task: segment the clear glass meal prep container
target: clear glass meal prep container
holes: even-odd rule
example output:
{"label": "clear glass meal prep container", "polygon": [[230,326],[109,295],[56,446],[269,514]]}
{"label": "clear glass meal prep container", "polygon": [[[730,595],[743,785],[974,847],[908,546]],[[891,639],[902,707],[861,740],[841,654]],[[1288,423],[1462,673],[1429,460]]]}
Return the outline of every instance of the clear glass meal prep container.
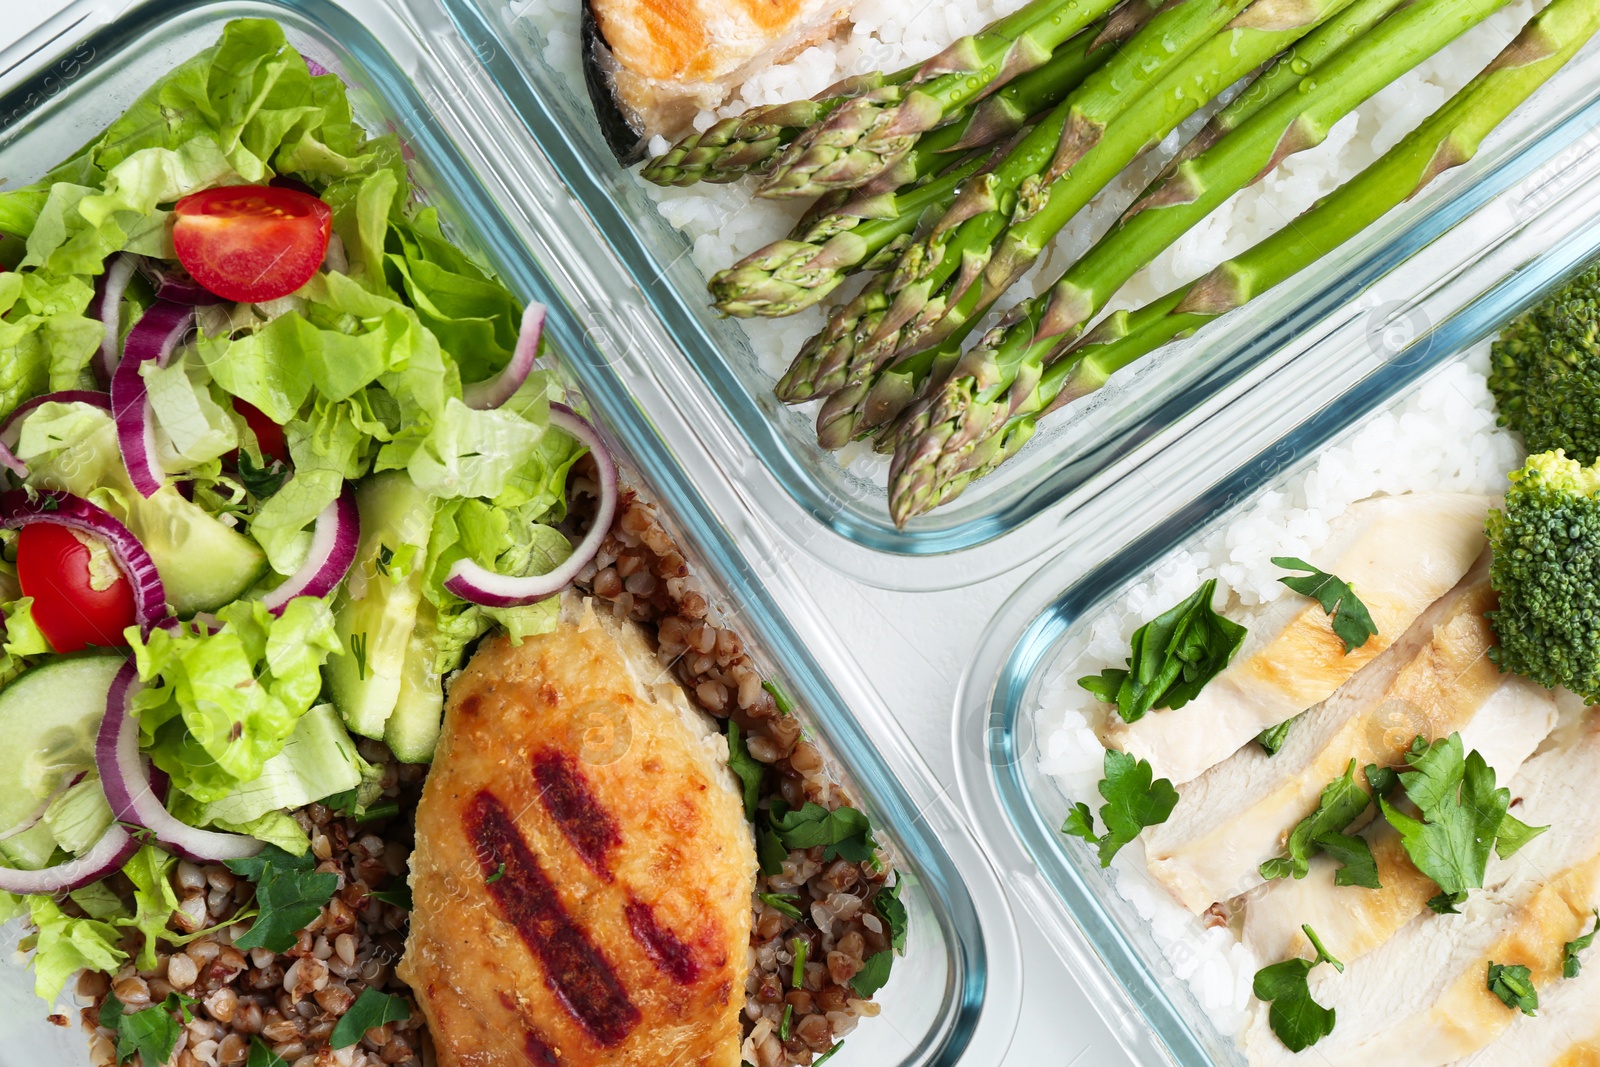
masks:
{"label": "clear glass meal prep container", "polygon": [[[553,181],[535,160],[477,155],[473,146],[498,143],[470,106],[486,79],[436,8],[365,0],[315,0],[119,3],[79,0],[0,56],[0,174],[17,185],[31,180],[90,140],[154,79],[215,40],[226,20],[239,16],[276,17],[303,51],[346,79],[367,128],[396,130],[405,142],[416,182],[458,240],[482,253],[517,293],[552,306],[547,332],[568,380],[618,446],[633,479],[658,501],[716,601],[808,713],[808,727],[833,754],[906,873],[912,924],[908,950],[881,995],[882,1015],[863,1022],[834,1061],[840,1065],[933,1065],[998,1063],[1007,1049],[1020,999],[1019,949],[1004,893],[956,809],[818,616],[777,552],[738,501],[714,486],[704,494],[686,477],[677,452],[697,447],[693,436],[647,420],[635,403],[656,386],[627,374],[627,361],[610,359],[589,328],[604,293],[578,261],[554,261],[541,243]],[[0,969],[0,1066],[15,1067],[87,1063],[87,1042],[73,1013],[68,1029],[51,1026],[15,951],[21,923],[4,930],[7,961]]]}
{"label": "clear glass meal prep container", "polygon": [[[1217,1033],[1130,903],[1122,898],[1089,849],[1059,832],[1071,804],[1056,780],[1039,770],[1035,718],[1046,677],[1076,677],[1068,646],[1106,607],[1176,550],[1197,544],[1266,491],[1304,471],[1322,449],[1345,438],[1370,416],[1403,400],[1427,377],[1445,367],[1600,253],[1600,129],[1468,220],[1503,236],[1479,254],[1454,259],[1451,282],[1424,295],[1387,301],[1372,293],[1348,313],[1343,327],[1259,386],[1250,396],[1186,439],[1205,478],[1203,492],[1175,506],[1156,500],[1148,530],[1134,540],[1103,540],[1094,549],[1066,551],[1045,564],[1000,610],[962,679],[954,726],[954,746],[964,801],[1021,906],[1041,918],[1055,946],[1140,1067],[1236,1067],[1246,1062],[1230,1036]],[[1435,248],[1422,256],[1451,254]]]}
{"label": "clear glass meal prep container", "polygon": [[878,587],[937,590],[986,578],[1075,543],[1091,543],[1105,524],[1120,521],[1120,503],[1147,483],[1166,480],[1165,492],[1190,492],[1191,472],[1164,470],[1151,458],[1300,352],[1327,328],[1326,317],[1427,244],[1576,141],[1600,116],[1600,44],[1584,52],[1503,125],[1478,158],[1281,288],[1228,317],[1228,327],[1210,330],[1135,375],[1121,374],[1080,417],[1048,419],[1026,452],[955,501],[898,532],[888,520],[883,486],[855,475],[814,444],[811,409],[785,408],[770,395],[771,382],[737,323],[720,317],[709,305],[702,275],[687,254],[690,241],[661,218],[643,180],[619,167],[601,138],[584,86],[549,60],[553,30],[576,36],[576,27],[545,27],[526,14],[531,0],[440,0],[513,106],[524,128],[572,192],[574,211],[563,218],[574,241],[607,244],[633,284],[615,294],[617,329],[657,360],[671,364],[674,387],[663,394],[705,430],[753,505],[776,517],[803,549],[830,566]]}

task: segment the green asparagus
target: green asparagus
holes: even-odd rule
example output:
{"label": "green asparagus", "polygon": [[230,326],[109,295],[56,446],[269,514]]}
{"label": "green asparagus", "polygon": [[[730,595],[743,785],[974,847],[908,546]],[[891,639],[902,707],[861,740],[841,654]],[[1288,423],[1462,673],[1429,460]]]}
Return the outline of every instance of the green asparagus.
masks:
{"label": "green asparagus", "polygon": [[1172,178],[1158,184],[1046,294],[1024,303],[1004,327],[995,329],[967,355],[938,392],[922,403],[901,433],[931,435],[926,442],[904,441],[907,451],[934,450],[946,455],[974,446],[993,431],[1031,393],[1049,357],[1070,341],[1136,271],[1245,185],[1271,170],[1288,155],[1320,144],[1336,123],[1361,103],[1503,5],[1472,0],[1418,0],[1307,74],[1298,91],[1283,94],[1210,150],[1183,164]]}
{"label": "green asparagus", "polygon": [[[1118,121],[1061,177],[1050,183],[1048,173],[1036,172],[1021,186],[1011,222],[991,259],[987,245],[970,257],[948,292],[924,300],[920,290],[909,289],[899,297],[922,306],[898,317],[905,320],[892,361],[874,355],[877,366],[898,365],[923,350],[960,343],[997,297],[1034,263],[1049,241],[1125,167],[1223,89],[1348,5],[1352,0],[1260,0],[1207,39],[1128,107]],[[996,374],[1025,367],[1019,359],[1005,365],[988,358],[991,349],[981,344],[972,358],[954,362],[950,391],[1003,391],[1012,381]],[[924,397],[895,433],[914,437],[948,420],[942,378],[930,375],[910,395]],[[1079,114],[1091,113],[1076,93],[1064,106]],[[878,430],[884,423],[866,417],[858,422],[857,431]],[[892,310],[879,331],[899,320]],[[916,254],[918,247],[912,244],[901,260]]]}
{"label": "green asparagus", "polygon": [[[1278,232],[1196,282],[1136,311],[1114,314],[1041,372],[1034,388],[1020,401],[995,400],[990,406],[1009,412],[964,448],[945,453],[933,429],[897,452],[890,471],[890,512],[898,524],[956,497],[975,479],[991,473],[1028,440],[1040,418],[1100,388],[1115,373],[1145,355],[1196,330],[1302,270],[1416,194],[1445,171],[1470,161],[1485,137],[1600,30],[1600,3],[1595,0],[1553,0],[1487,68],[1444,106],[1375,163]],[[963,417],[984,416],[975,402]]]}
{"label": "green asparagus", "polygon": [[[709,286],[719,310],[738,317],[790,315],[814,305],[857,269],[875,269],[903,247],[924,215],[942,216],[963,180],[978,170],[976,165],[951,166],[966,149],[990,145],[1022,130],[1028,118],[1056,105],[1112,53],[1105,36],[1112,28],[1104,22],[1085,30],[1059,50],[1049,63],[1022,76],[980,103],[965,119],[925,134],[909,154],[869,184],[902,191],[877,192],[865,187],[842,201],[806,219],[789,237],[765,246],[711,279]],[[902,189],[935,174],[937,179],[915,189]],[[1146,0],[1134,0],[1133,9],[1149,9]]]}
{"label": "green asparagus", "polygon": [[813,198],[831,188],[860,186],[904,156],[922,134],[959,116],[973,102],[1020,75],[1045,64],[1059,47],[1114,7],[1115,0],[1035,0],[979,34],[963,38],[920,67],[913,79],[904,85],[887,85],[849,100],[796,138],[783,152],[760,187],[757,194],[774,198]]}

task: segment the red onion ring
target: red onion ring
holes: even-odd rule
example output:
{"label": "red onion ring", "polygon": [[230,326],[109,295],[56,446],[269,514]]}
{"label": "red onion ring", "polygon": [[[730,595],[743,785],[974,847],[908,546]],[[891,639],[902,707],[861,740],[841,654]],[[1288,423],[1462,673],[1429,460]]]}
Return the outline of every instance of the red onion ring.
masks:
{"label": "red onion ring", "polygon": [[120,826],[113,824],[89,851],[74,860],[44,869],[32,871],[0,867],[0,890],[18,894],[57,894],[72,891],[97,881],[119,870],[139,848],[139,843]]}
{"label": "red onion ring", "polygon": [[469,408],[480,410],[498,408],[511,399],[529,377],[536,361],[547,309],[543,304],[529,303],[524,311],[514,352],[507,366],[494,378],[464,386],[463,401]]}
{"label": "red onion ring", "polygon": [[165,477],[159,463],[154,434],[154,421],[141,368],[148,360],[163,368],[193,321],[194,308],[167,301],[158,301],[149,308],[130,332],[124,347],[124,357],[112,378],[110,389],[112,409],[124,462],[135,489],[147,498],[153,495],[163,486]]}
{"label": "red onion ring", "polygon": [[153,787],[150,769],[139,749],[138,719],[129,713],[129,700],[142,686],[133,663],[127,661],[116,676],[107,695],[107,709],[97,734],[95,758],[107,798],[116,819],[152,831],[157,841],[181,857],[198,862],[219,862],[256,855],[264,843],[245,835],[205,830],[187,825],[169,814]]}
{"label": "red onion ring", "polygon": [[0,424],[0,442],[10,448],[15,448],[20,437],[21,424],[29,414],[45,403],[86,403],[109,412],[112,408],[109,393],[92,390],[65,390],[40,395],[18,405]]}
{"label": "red onion ring", "polygon": [[4,442],[0,440],[0,466],[10,471],[20,479],[26,479],[29,474],[29,469],[12,451]]}
{"label": "red onion ring", "polygon": [[56,491],[11,490],[0,494],[0,528],[15,529],[34,523],[56,524],[87,533],[104,541],[132,587],[137,619],[145,634],[168,614],[164,586],[152,558],[135,536],[116,518],[97,506],[79,497]]}
{"label": "red onion ring", "polygon": [[192,306],[220,304],[224,299],[207,290],[186,273],[182,267],[168,264],[162,261],[139,257],[138,262],[139,271],[151,282],[157,300]]}
{"label": "red onion ring", "polygon": [[50,805],[67,791],[85,778],[85,772],[81,772],[59,786],[44,799],[35,810],[12,828],[0,833],[0,841],[8,840],[30,830],[40,822]]}
{"label": "red onion ring", "polygon": [[104,326],[104,336],[100,346],[96,369],[101,380],[109,383],[120,361],[121,302],[136,265],[135,256],[120,252],[107,261],[104,271],[97,283],[94,306]]}
{"label": "red onion ring", "polygon": [[347,481],[338,498],[320,513],[315,521],[312,544],[305,563],[289,578],[262,598],[263,604],[275,615],[280,614],[291,599],[300,596],[322,597],[332,592],[347,575],[356,558],[360,535],[360,520],[354,490]]}
{"label": "red onion ring", "polygon": [[533,603],[562,591],[594,557],[610,531],[618,503],[618,477],[616,465],[599,434],[591,424],[563,405],[552,403],[550,407],[550,424],[586,445],[592,454],[599,472],[600,501],[591,528],[566,562],[544,576],[518,577],[498,575],[470,559],[463,559],[453,565],[444,583],[446,590],[468,602],[488,607],[507,608]]}

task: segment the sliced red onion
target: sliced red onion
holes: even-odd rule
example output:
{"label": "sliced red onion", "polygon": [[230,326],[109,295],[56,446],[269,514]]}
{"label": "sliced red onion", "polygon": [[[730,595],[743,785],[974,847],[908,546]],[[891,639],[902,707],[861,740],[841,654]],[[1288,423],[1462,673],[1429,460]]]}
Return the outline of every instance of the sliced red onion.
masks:
{"label": "sliced red onion", "polygon": [[29,469],[12,451],[4,442],[0,440],[0,466],[10,471],[20,479],[26,479],[29,474]]}
{"label": "sliced red onion", "polygon": [[463,401],[468,407],[479,410],[498,408],[511,399],[529,377],[537,357],[547,310],[543,304],[530,303],[525,310],[520,326],[518,339],[511,359],[505,368],[495,378],[467,385],[463,391]]}
{"label": "sliced red onion", "polygon": [[161,844],[183,858],[203,863],[245,858],[261,851],[263,843],[246,835],[205,830],[190,826],[171,816],[154,789],[150,769],[139,749],[138,719],[129,713],[129,702],[142,686],[133,663],[125,663],[111,684],[107,699],[107,709],[96,738],[96,762],[110,807],[118,820],[149,830]]}
{"label": "sliced red onion", "polygon": [[71,891],[93,883],[117,871],[136,853],[140,845],[120,826],[113,824],[89,851],[71,861],[40,870],[31,871],[0,867],[0,890],[18,894],[43,894],[52,895]]}
{"label": "sliced red onion", "polygon": [[328,69],[309,57],[302,56],[309,73],[313,76],[325,75],[329,73]]}
{"label": "sliced red onion", "polygon": [[179,265],[169,264],[163,261],[140,257],[138,261],[139,270],[151,283],[157,300],[192,306],[220,304],[224,300],[200,285]]}
{"label": "sliced red onion", "polygon": [[66,390],[44,394],[33,398],[19,405],[0,424],[0,442],[9,448],[15,448],[20,437],[21,425],[25,418],[40,406],[47,403],[86,403],[109,412],[112,406],[109,393],[91,390]]}
{"label": "sliced red onion", "polygon": [[264,605],[274,614],[280,614],[291,599],[300,596],[322,597],[332,592],[347,575],[356,558],[360,534],[360,521],[354,490],[347,481],[338,498],[320,513],[315,522],[311,547],[306,560],[297,572],[262,598]]}
{"label": "sliced red onion", "polygon": [[598,468],[600,499],[591,528],[569,558],[553,571],[540,576],[518,577],[498,575],[469,559],[458,561],[451,569],[444,584],[451,593],[471,603],[489,607],[508,608],[533,603],[562,591],[594,557],[610,531],[618,502],[618,477],[615,463],[599,434],[591,424],[562,404],[550,404],[550,426],[569,434],[588,447]]}
{"label": "sliced red onion", "polygon": [[107,546],[132,587],[137,620],[145,634],[168,614],[164,586],[151,556],[134,535],[112,515],[82,498],[58,491],[11,490],[0,494],[0,528],[17,529],[35,523],[61,525],[100,538]]}
{"label": "sliced red onion", "polygon": [[121,302],[136,266],[136,258],[130,254],[122,253],[111,258],[97,283],[94,307],[104,327],[104,334],[100,347],[96,368],[102,381],[109,382],[120,361]]}
{"label": "sliced red onion", "polygon": [[43,799],[36,809],[16,825],[0,833],[0,841],[8,840],[28,831],[38,824],[52,803],[60,797],[69,789],[78,784],[85,776],[85,772],[80,772],[56,788],[50,795]]}
{"label": "sliced red onion", "polygon": [[154,495],[164,485],[164,474],[159,463],[154,433],[154,421],[141,368],[148,361],[164,367],[174,349],[191,327],[195,308],[167,301],[158,301],[149,308],[130,332],[124,347],[124,357],[111,381],[110,396],[121,450],[132,484],[145,498]]}

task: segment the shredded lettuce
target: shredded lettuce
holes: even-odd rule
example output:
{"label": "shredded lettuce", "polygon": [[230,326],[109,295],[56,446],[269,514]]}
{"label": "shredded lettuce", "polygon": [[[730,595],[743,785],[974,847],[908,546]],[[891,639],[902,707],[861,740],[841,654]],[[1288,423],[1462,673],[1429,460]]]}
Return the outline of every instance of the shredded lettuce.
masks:
{"label": "shredded lettuce", "polygon": [[56,798],[45,811],[42,821],[47,825],[59,846],[69,853],[82,854],[94,846],[111,826],[114,816],[104,794],[98,775],[91,774]]}
{"label": "shredded lettuce", "polygon": [[79,971],[85,969],[108,973],[114,973],[129,956],[118,945],[122,935],[116,926],[101,920],[69,916],[50,896],[36,895],[28,897],[30,918],[37,929],[30,963],[35,973],[35,993],[48,1003],[54,1004],[68,981]]}
{"label": "shredded lettuce", "polygon": [[275,617],[258,601],[238,601],[219,610],[220,631],[202,635],[190,626],[175,634],[158,628],[143,640],[135,627],[128,631],[140,677],[149,685],[131,702],[140,722],[142,740],[154,763],[170,775],[175,788],[203,804],[221,800],[241,783],[257,779],[267,760],[278,754],[321,691],[320,667],[329,654],[341,651],[330,609],[323,600],[303,596],[290,601],[281,616]]}

